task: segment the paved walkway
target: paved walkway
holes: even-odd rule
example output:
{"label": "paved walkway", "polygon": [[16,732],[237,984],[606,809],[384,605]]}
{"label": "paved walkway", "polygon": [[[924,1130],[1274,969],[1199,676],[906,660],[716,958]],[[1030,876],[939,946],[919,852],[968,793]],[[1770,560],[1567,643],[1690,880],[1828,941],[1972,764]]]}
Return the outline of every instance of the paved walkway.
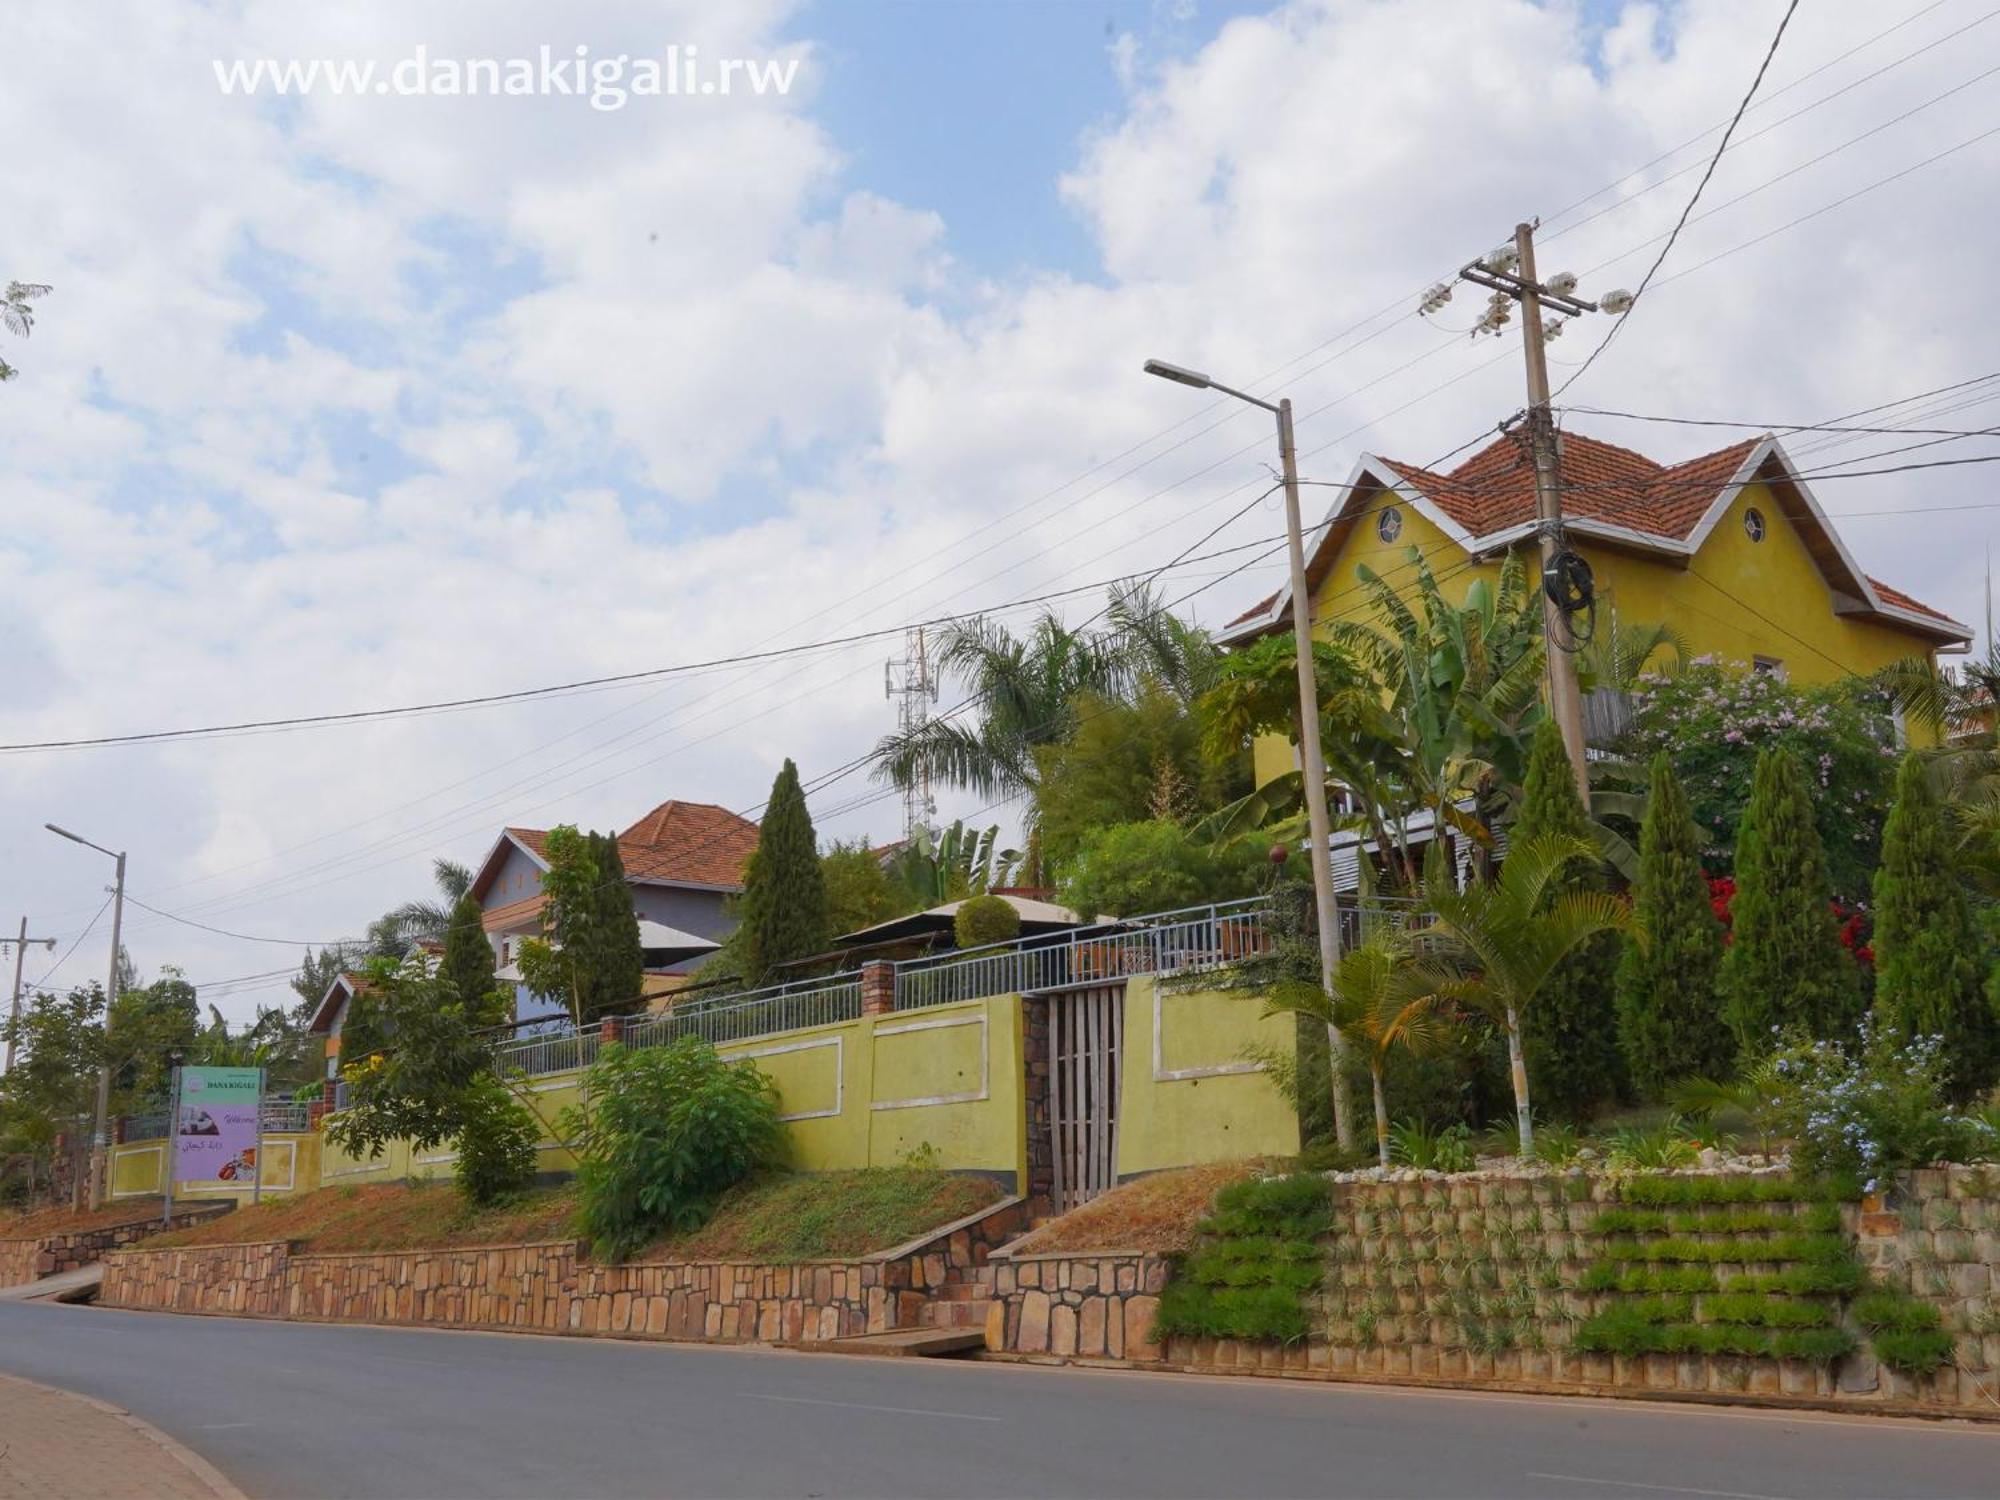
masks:
{"label": "paved walkway", "polygon": [[92,1300],[102,1280],[103,1272],[102,1264],[95,1262],[74,1270],[54,1274],[35,1281],[0,1288],[0,1302],[51,1300],[64,1302]]}
{"label": "paved walkway", "polygon": [[205,1461],[122,1409],[97,1400],[7,1376],[0,1376],[0,1500],[242,1500],[241,1493]]}

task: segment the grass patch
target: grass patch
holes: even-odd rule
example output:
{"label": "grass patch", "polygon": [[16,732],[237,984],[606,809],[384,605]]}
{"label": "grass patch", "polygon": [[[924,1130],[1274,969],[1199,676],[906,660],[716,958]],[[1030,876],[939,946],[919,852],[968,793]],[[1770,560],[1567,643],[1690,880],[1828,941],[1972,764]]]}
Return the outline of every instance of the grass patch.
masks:
{"label": "grass patch", "polygon": [[1841,1180],[1817,1181],[1786,1175],[1744,1177],[1658,1175],[1637,1175],[1622,1182],[1617,1189],[1621,1203],[1657,1207],[1785,1202],[1840,1202],[1860,1197],[1858,1184]]}
{"label": "grass patch", "polygon": [[1954,1343],[1951,1334],[1938,1330],[1886,1330],[1873,1334],[1870,1341],[1877,1356],[1883,1363],[1904,1374],[1915,1375],[1927,1374],[1953,1361]]}
{"label": "grass patch", "polygon": [[[821,1174],[775,1175],[729,1191],[703,1229],[657,1242],[645,1254],[654,1259],[806,1259],[864,1254],[894,1246],[996,1201],[1002,1191],[990,1181],[930,1170],[896,1168]],[[578,1238],[575,1186],[537,1188],[508,1203],[484,1209],[471,1207],[449,1182],[336,1186],[243,1209],[191,1228],[147,1240],[148,1247],[290,1240],[324,1253],[519,1244]]]}
{"label": "grass patch", "polygon": [[573,1238],[576,1201],[571,1187],[538,1188],[507,1204],[481,1209],[470,1206],[449,1182],[337,1186],[241,1208],[211,1221],[146,1240],[147,1248],[285,1240],[299,1241],[311,1250],[329,1253],[527,1243]]}
{"label": "grass patch", "polygon": [[1632,1262],[1739,1263],[1832,1263],[1848,1259],[1850,1252],[1844,1240],[1837,1236],[1788,1234],[1764,1238],[1744,1237],[1717,1243],[1687,1239],[1611,1242],[1599,1252],[1604,1260]]}
{"label": "grass patch", "polygon": [[[66,1206],[47,1207],[24,1213],[0,1213],[0,1240],[37,1238],[160,1220],[163,1208],[162,1199],[155,1197],[123,1199],[94,1210],[76,1210]],[[198,1205],[203,1199],[176,1203],[176,1211]]]}
{"label": "grass patch", "polygon": [[1189,1250],[1195,1243],[1201,1222],[1210,1214],[1220,1191],[1253,1175],[1260,1164],[1254,1160],[1242,1160],[1157,1172],[1120,1186],[1042,1227],[1017,1246],[1017,1253],[1028,1254],[1080,1251],[1124,1251],[1166,1253]]}
{"label": "grass patch", "polygon": [[932,1169],[900,1167],[773,1175],[733,1188],[722,1196],[710,1221],[699,1230],[659,1239],[634,1259],[790,1261],[852,1257],[889,1249],[996,1203],[1005,1193],[994,1181]]}
{"label": "grass patch", "polygon": [[1777,1273],[1739,1274],[1728,1278],[1723,1290],[1731,1293],[1809,1295],[1846,1295],[1858,1290],[1868,1282],[1867,1270],[1855,1259],[1792,1266]]}
{"label": "grass patch", "polygon": [[1855,1348],[1853,1336],[1838,1328],[1773,1329],[1737,1323],[1656,1323],[1638,1315],[1638,1310],[1622,1306],[1604,1312],[1580,1325],[1572,1341],[1577,1350],[1629,1357],[1644,1354],[1696,1354],[1803,1360],[1827,1365]]}
{"label": "grass patch", "polygon": [[1703,1267],[1679,1267],[1652,1269],[1601,1264],[1586,1268],[1578,1282],[1579,1289],[1586,1292],[1616,1292],[1642,1294],[1708,1293],[1718,1290],[1715,1273]]}
{"label": "grass patch", "polygon": [[1840,1209],[1833,1203],[1814,1204],[1802,1214],[1756,1210],[1669,1213],[1664,1211],[1620,1208],[1604,1210],[1591,1222],[1591,1231],[1602,1234],[1635,1233],[1711,1234],[1800,1233],[1831,1234],[1841,1228]]}
{"label": "grass patch", "polygon": [[1214,1214],[1200,1225],[1201,1239],[1191,1251],[1176,1256],[1173,1275],[1161,1298],[1156,1325],[1160,1334],[1295,1343],[1312,1331],[1308,1299],[1318,1292],[1325,1276],[1317,1240],[1333,1226],[1332,1199],[1327,1181],[1314,1173],[1288,1177],[1239,1181],[1221,1190]]}

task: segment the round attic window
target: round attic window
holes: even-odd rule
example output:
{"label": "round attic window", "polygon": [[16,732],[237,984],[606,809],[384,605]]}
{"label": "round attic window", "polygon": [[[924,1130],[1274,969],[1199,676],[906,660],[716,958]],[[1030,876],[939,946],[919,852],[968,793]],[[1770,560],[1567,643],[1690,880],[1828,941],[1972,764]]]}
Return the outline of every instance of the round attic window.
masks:
{"label": "round attic window", "polygon": [[1743,522],[1746,534],[1753,543],[1760,542],[1765,538],[1767,530],[1765,518],[1759,509],[1752,507],[1745,511]]}
{"label": "round attic window", "polygon": [[1385,543],[1394,543],[1401,534],[1403,522],[1399,509],[1394,506],[1387,506],[1378,514],[1377,531],[1379,539]]}

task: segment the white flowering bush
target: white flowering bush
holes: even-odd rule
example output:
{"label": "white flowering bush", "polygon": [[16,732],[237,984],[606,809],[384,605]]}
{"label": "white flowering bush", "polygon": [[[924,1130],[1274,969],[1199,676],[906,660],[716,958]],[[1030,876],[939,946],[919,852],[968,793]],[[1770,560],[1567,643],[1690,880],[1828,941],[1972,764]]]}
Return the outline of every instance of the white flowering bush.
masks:
{"label": "white flowering bush", "polygon": [[1793,1166],[1808,1174],[1851,1178],[1870,1193],[1900,1170],[1947,1161],[1984,1161],[2000,1157],[2000,1132],[1979,1118],[1954,1114],[1944,1105],[1942,1041],[1934,1036],[1902,1041],[1864,1021],[1857,1037],[1846,1046],[1832,1041],[1778,1038],[1779,1046],[1757,1076],[1770,1090],[1769,1111],[1780,1132],[1793,1140]]}

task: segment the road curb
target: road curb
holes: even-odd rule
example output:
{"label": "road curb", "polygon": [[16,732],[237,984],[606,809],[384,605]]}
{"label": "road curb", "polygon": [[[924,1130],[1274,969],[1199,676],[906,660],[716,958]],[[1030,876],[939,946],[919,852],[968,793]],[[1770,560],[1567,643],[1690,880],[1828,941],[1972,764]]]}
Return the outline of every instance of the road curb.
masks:
{"label": "road curb", "polygon": [[82,1405],[118,1421],[162,1450],[168,1458],[189,1472],[211,1491],[216,1500],[249,1500],[248,1496],[212,1464],[188,1447],[125,1408],[89,1395],[10,1374],[0,1373],[0,1383],[22,1387]]}

